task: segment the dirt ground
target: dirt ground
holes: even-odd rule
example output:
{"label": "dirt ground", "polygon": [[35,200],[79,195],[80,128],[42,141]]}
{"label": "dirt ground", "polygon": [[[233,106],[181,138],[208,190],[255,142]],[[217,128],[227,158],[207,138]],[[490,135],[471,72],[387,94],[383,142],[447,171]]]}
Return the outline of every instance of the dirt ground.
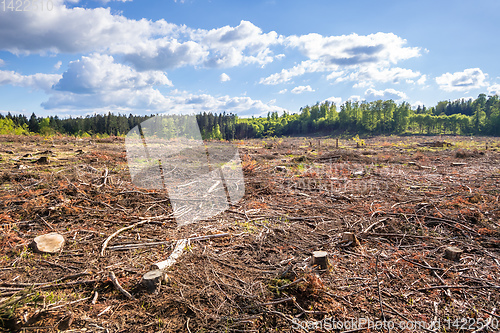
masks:
{"label": "dirt ground", "polygon": [[[130,180],[123,138],[112,138],[99,140],[58,137],[51,138],[2,136],[0,144],[0,325],[4,331],[37,332],[370,332],[380,331],[403,332],[498,332],[500,297],[500,139],[459,137],[378,137],[365,139],[359,148],[354,141],[325,138],[295,138],[237,141],[245,177],[245,197],[228,210],[208,220],[179,227],[170,216],[172,212],[166,192],[134,187]],[[226,233],[224,237],[190,241],[177,261],[167,272],[169,281],[150,293],[140,281],[153,264],[168,258],[178,239]],[[51,232],[61,233],[67,242],[59,254],[38,254],[29,247],[34,237]],[[327,269],[311,263],[312,251],[327,251]],[[445,249],[452,246],[464,251],[457,261],[444,258]],[[126,226],[134,226],[112,237],[102,256],[103,242],[115,232]],[[130,298],[119,291],[109,276],[111,271]],[[350,231],[356,236],[354,242],[344,239]]]}

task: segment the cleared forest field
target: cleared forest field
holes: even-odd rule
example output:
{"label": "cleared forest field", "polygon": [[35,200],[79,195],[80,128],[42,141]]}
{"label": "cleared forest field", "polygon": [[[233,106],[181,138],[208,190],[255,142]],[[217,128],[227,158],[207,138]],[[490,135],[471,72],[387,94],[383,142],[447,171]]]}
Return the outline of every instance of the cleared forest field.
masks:
{"label": "cleared forest field", "polygon": [[[245,196],[236,206],[208,220],[179,227],[171,217],[172,210],[166,192],[134,187],[130,180],[123,138],[89,140],[65,137],[0,136],[0,325],[6,331],[46,332],[62,330],[77,332],[335,332],[377,330],[377,321],[396,324],[394,331],[423,331],[446,332],[473,331],[487,325],[482,331],[498,331],[500,317],[496,313],[500,300],[500,139],[487,137],[464,137],[396,136],[367,138],[358,145],[352,140],[337,140],[330,138],[283,138],[237,141],[245,178]],[[178,240],[226,233],[223,237],[189,241],[175,264],[167,270],[169,281],[152,293],[142,286],[141,279],[153,264],[168,258]],[[39,254],[29,248],[34,237],[55,231],[65,237],[65,246],[58,254]],[[327,251],[329,264],[326,269],[310,264],[313,251]],[[464,251],[458,260],[445,259],[444,252],[450,245]],[[109,276],[114,273],[119,284],[131,297],[119,291]],[[109,236],[124,227],[131,227],[115,235],[103,246]],[[354,233],[354,241],[345,240],[346,233]],[[328,327],[339,320],[344,326]]]}

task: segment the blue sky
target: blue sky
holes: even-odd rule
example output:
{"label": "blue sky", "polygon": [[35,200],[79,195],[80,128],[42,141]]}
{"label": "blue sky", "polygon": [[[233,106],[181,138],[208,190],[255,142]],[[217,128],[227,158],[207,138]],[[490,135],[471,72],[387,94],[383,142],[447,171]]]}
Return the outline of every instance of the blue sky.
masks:
{"label": "blue sky", "polygon": [[44,10],[31,8],[28,12],[11,10],[10,0],[0,1],[0,112],[35,114],[40,116],[57,115],[64,117],[108,112],[142,114],[170,112],[183,113],[204,111],[236,113],[241,116],[262,115],[270,111],[297,112],[300,107],[329,99],[338,105],[347,100],[363,100],[390,99],[431,106],[442,100],[476,97],[479,93],[500,94],[500,45],[498,41],[500,2],[496,0],[458,1],[382,1],[364,0],[342,1],[256,0],[252,1],[232,0],[122,0],[116,1],[54,0],[44,1]]}

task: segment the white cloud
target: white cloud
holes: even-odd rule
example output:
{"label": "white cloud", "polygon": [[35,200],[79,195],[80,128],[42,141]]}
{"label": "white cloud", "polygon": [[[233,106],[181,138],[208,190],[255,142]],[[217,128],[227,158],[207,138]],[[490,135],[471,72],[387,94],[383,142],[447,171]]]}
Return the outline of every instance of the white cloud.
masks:
{"label": "white cloud", "polygon": [[38,73],[30,75],[23,75],[19,73],[12,71],[4,71],[0,70],[0,85],[9,85],[25,87],[44,90],[49,91],[54,83],[58,81],[62,76],[59,74],[48,74]]}
{"label": "white cloud", "polygon": [[412,108],[417,109],[419,106],[422,107],[424,106],[424,103],[420,101],[417,101],[411,104],[411,106]]}
{"label": "white cloud", "polygon": [[435,78],[436,82],[442,90],[449,91],[467,91],[473,89],[477,89],[483,87],[487,85],[486,81],[486,75],[478,68],[470,68],[463,71],[464,72],[447,73]]}
{"label": "white cloud", "polygon": [[365,91],[365,97],[369,100],[376,100],[380,99],[385,100],[391,99],[395,101],[404,100],[402,99],[407,99],[408,97],[404,92],[398,91],[392,88],[383,90],[376,90],[371,88]]}
{"label": "white cloud", "polygon": [[53,68],[56,70],[59,70],[62,65],[62,61],[58,61],[54,66]]}
{"label": "white cloud", "polygon": [[353,95],[351,96],[346,100],[353,102],[360,102],[362,100],[361,97],[362,96],[357,95]]}
{"label": "white cloud", "polygon": [[312,89],[310,85],[306,85],[308,86],[298,86],[292,89],[291,92],[294,94],[301,94],[305,92],[312,92],[316,91]]}
{"label": "white cloud", "polygon": [[277,84],[289,81],[293,77],[313,72],[331,72],[326,79],[338,78],[338,82],[348,80],[358,81],[357,86],[364,87],[371,85],[371,81],[390,82],[388,81],[398,82],[403,79],[408,79],[420,77],[420,73],[408,69],[396,68],[389,68],[394,64],[402,60],[420,56],[420,48],[405,46],[407,41],[392,33],[379,33],[362,36],[356,34],[337,36],[323,36],[319,34],[314,33],[306,35],[298,36],[293,35],[284,39],[284,44],[290,48],[296,48],[309,59],[290,69],[283,69],[280,73],[276,73],[260,80],[260,84]]}
{"label": "white cloud", "polygon": [[325,37],[315,33],[299,36],[290,36],[285,39],[288,46],[297,48],[310,59],[322,59],[325,63],[346,66],[350,66],[368,63],[376,63],[393,64],[399,61],[419,56],[420,54],[420,48],[403,46],[408,42],[406,40],[392,33],[383,33],[379,32],[365,36],[354,34],[338,36],[331,36]]}
{"label": "white cloud", "polygon": [[339,105],[342,103],[342,99],[341,97],[337,97],[331,96],[333,97],[330,97],[324,100],[323,102],[328,101],[334,103],[334,104]]}
{"label": "white cloud", "polygon": [[78,94],[94,94],[98,93],[103,94],[107,94],[111,91],[115,91],[127,89],[141,90],[156,85],[163,85],[172,86],[171,82],[163,72],[157,71],[138,72],[126,65],[115,63],[113,57],[109,55],[92,54],[90,57],[83,56],[80,60],[70,62],[67,71],[63,73],[62,79],[54,85],[54,89],[58,91],[65,91]]}
{"label": "white cloud", "polygon": [[289,90],[287,89],[286,88],[281,90],[277,93],[282,94],[284,94]]}
{"label": "white cloud", "polygon": [[57,53],[61,52],[73,53],[99,51],[121,47],[141,45],[144,41],[158,34],[172,34],[180,29],[175,25],[169,24],[163,20],[152,22],[145,19],[137,20],[128,19],[123,16],[111,14],[110,8],[100,8],[90,9],[78,7],[68,9],[61,0],[53,0],[54,8],[50,11],[36,11],[11,13],[0,11],[0,48],[16,54],[23,53],[43,53],[50,52]]}
{"label": "white cloud", "polygon": [[488,91],[489,95],[499,95],[500,97],[500,84],[494,84],[488,87]]}
{"label": "white cloud", "polygon": [[353,87],[355,88],[372,86],[376,82],[380,82],[385,83],[389,82],[395,84],[408,81],[422,76],[420,72],[414,72],[413,70],[396,67],[392,68],[378,68],[374,66],[370,66],[351,73],[349,75],[337,78],[336,82],[340,82],[348,80],[356,82]]}
{"label": "white cloud", "polygon": [[263,115],[273,111],[283,112],[283,108],[273,105],[273,101],[266,103],[260,100],[255,100],[249,97],[235,97],[225,96],[217,97],[207,94],[192,94],[187,92],[175,90],[166,96],[155,89],[150,87],[141,90],[123,89],[106,93],[87,94],[65,93],[56,92],[46,102],[42,103],[43,108],[59,113],[86,112],[104,112],[111,111],[125,113],[138,113],[143,114],[156,113],[187,114],[185,113],[211,112],[222,113],[223,111],[243,116],[256,115]]}
{"label": "white cloud", "polygon": [[0,67],[4,66],[5,65],[5,61],[4,60],[0,58]]}
{"label": "white cloud", "polygon": [[222,82],[230,81],[231,79],[226,73],[222,73],[219,78],[221,83]]}
{"label": "white cloud", "polygon": [[207,67],[231,67],[243,64],[255,63],[262,66],[273,61],[274,57],[268,46],[281,43],[283,37],[279,37],[276,32],[263,33],[261,29],[250,22],[242,20],[238,26],[234,27],[226,26],[210,30],[205,30],[201,29],[194,31],[190,34],[191,38],[210,50],[210,55],[203,64]]}
{"label": "white cloud", "polygon": [[261,78],[259,83],[267,85],[274,85],[290,81],[293,77],[300,76],[306,73],[316,72],[335,71],[339,66],[335,65],[326,66],[320,62],[310,60],[306,60],[297,65],[290,69],[283,69],[280,73],[276,73],[269,76],[265,78]]}
{"label": "white cloud", "polygon": [[423,75],[420,77],[421,78],[417,80],[417,84],[422,85],[424,85],[427,79],[427,75]]}
{"label": "white cloud", "polygon": [[181,42],[166,37],[161,39],[151,40],[147,40],[139,45],[133,46],[127,46],[126,49],[115,49],[116,53],[125,52],[124,60],[131,63],[135,66],[134,67],[140,70],[162,69],[173,68],[189,65],[196,65],[200,64],[211,54],[199,44],[193,41]]}

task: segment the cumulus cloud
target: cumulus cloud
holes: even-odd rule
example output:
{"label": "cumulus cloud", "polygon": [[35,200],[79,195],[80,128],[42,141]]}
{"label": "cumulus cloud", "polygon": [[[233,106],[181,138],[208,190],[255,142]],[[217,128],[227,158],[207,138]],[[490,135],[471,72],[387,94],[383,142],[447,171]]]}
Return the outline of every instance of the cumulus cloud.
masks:
{"label": "cumulus cloud", "polygon": [[347,99],[347,100],[351,102],[359,102],[363,99],[360,98],[362,97],[358,95],[353,95],[351,96]]}
{"label": "cumulus cloud", "polygon": [[365,36],[354,34],[338,36],[330,36],[326,37],[316,33],[299,36],[290,36],[285,40],[288,46],[297,48],[306,56],[311,59],[321,59],[326,63],[348,66],[357,65],[367,63],[396,63],[401,60],[412,58],[420,55],[420,48],[412,47],[405,47],[406,40],[392,33],[383,33],[379,32]]}
{"label": "cumulus cloud", "polygon": [[488,87],[488,91],[490,95],[499,95],[500,97],[500,84],[494,84]]}
{"label": "cumulus cloud", "polygon": [[427,75],[423,75],[417,80],[417,84],[422,85],[424,85],[425,84],[427,79]]}
{"label": "cumulus cloud", "polygon": [[369,89],[365,91],[365,96],[367,100],[379,100],[377,99],[387,100],[391,99],[395,101],[404,100],[402,99],[407,99],[408,97],[405,93],[391,88],[383,90],[376,90],[372,88]]}
{"label": "cumulus cloud", "polygon": [[221,83],[222,82],[230,81],[231,79],[226,73],[222,73],[219,78]]}
{"label": "cumulus cloud", "polygon": [[191,38],[210,50],[210,55],[204,62],[205,66],[210,67],[229,67],[236,66],[240,64],[256,63],[262,66],[273,61],[274,57],[268,46],[280,43],[283,38],[278,36],[276,32],[263,33],[261,29],[248,21],[242,20],[239,25],[235,27],[227,26],[210,30],[199,29],[191,33]]}
{"label": "cumulus cloud", "polygon": [[353,87],[356,88],[361,87],[367,87],[372,85],[376,82],[389,83],[397,84],[403,82],[410,82],[412,79],[419,78],[419,81],[423,76],[420,72],[398,67],[390,68],[378,68],[374,66],[368,66],[345,76],[337,78],[336,82],[347,81],[347,80],[356,82]]}
{"label": "cumulus cloud", "polygon": [[[174,68],[189,65],[196,65],[201,63],[210,53],[199,44],[193,41],[181,42],[167,38],[162,38],[143,42],[142,44],[130,49],[122,50],[126,53],[124,57],[125,61],[129,62],[135,66],[138,70],[165,69]],[[119,53],[119,49],[113,50]]]}
{"label": "cumulus cloud", "polygon": [[265,78],[261,78],[259,83],[267,85],[274,85],[290,81],[294,77],[302,75],[306,73],[318,72],[333,71],[339,67],[337,65],[333,65],[327,66],[323,63],[311,60],[306,60],[297,65],[290,69],[283,69],[280,73],[276,73],[269,76]]}
{"label": "cumulus cloud", "polygon": [[124,48],[128,45],[139,45],[153,36],[160,33],[165,34],[172,34],[178,27],[163,20],[152,22],[144,19],[138,20],[132,20],[120,15],[113,15],[109,8],[98,8],[92,9],[77,7],[68,9],[61,0],[53,0],[54,6],[53,10],[49,11],[13,12],[0,12],[0,48],[16,54],[23,53],[43,53],[49,52],[58,53],[62,52],[69,53],[89,52],[103,50],[111,48]]}
{"label": "cumulus cloud", "polygon": [[289,90],[287,89],[286,88],[281,90],[277,93],[282,94],[284,94]]}
{"label": "cumulus cloud", "polygon": [[284,38],[284,44],[289,47],[297,49],[308,59],[290,69],[283,69],[280,73],[276,73],[260,80],[260,84],[277,84],[289,81],[293,77],[313,72],[331,72],[326,79],[338,78],[338,82],[348,80],[357,81],[357,85],[361,87],[370,86],[372,81],[390,82],[388,81],[398,82],[403,79],[413,79],[421,76],[421,74],[408,69],[396,68],[389,68],[393,65],[402,60],[420,56],[421,48],[405,46],[407,41],[392,33],[379,33],[362,36],[355,34],[336,36],[324,36],[315,33],[299,36],[294,35]]}
{"label": "cumulus cloud", "polygon": [[424,103],[420,101],[417,101],[411,104],[411,106],[412,108],[417,109],[419,106],[422,107],[424,106]]}
{"label": "cumulus cloud", "polygon": [[436,82],[442,90],[449,91],[467,91],[473,89],[477,89],[483,87],[487,85],[486,81],[486,75],[478,68],[470,68],[463,71],[464,72],[447,73],[435,78]]}
{"label": "cumulus cloud", "polygon": [[54,70],[58,70],[60,69],[62,65],[62,61],[59,61],[53,66]]}
{"label": "cumulus cloud", "polygon": [[324,100],[323,102],[328,101],[337,105],[340,105],[342,103],[342,99],[341,97],[337,97],[331,96],[333,97],[330,97]]}
{"label": "cumulus cloud", "polygon": [[263,115],[273,111],[283,112],[283,108],[276,106],[271,102],[267,103],[244,96],[240,97],[221,96],[217,97],[207,94],[194,94],[182,91],[173,91],[167,95],[163,94],[158,90],[150,87],[141,90],[125,89],[107,92],[109,93],[81,94],[56,92],[42,105],[45,109],[61,113],[70,113],[75,111],[100,112],[114,111],[118,112],[147,114],[154,113],[187,114],[185,113],[213,112],[220,113],[224,111],[244,116],[255,115]]}
{"label": "cumulus cloud", "polygon": [[38,73],[30,75],[23,75],[19,73],[12,71],[4,71],[0,70],[0,85],[10,85],[31,88],[39,90],[50,91],[53,84],[61,78],[61,74],[48,74]]}
{"label": "cumulus cloud", "polygon": [[301,94],[305,92],[312,92],[316,91],[312,89],[310,85],[306,85],[308,86],[298,86],[292,89],[291,92],[294,94]]}
{"label": "cumulus cloud", "polygon": [[84,56],[78,60],[70,62],[67,71],[63,73],[62,77],[54,86],[54,90],[61,91],[65,91],[77,94],[101,93],[106,94],[110,91],[114,91],[128,89],[141,90],[156,85],[163,85],[172,86],[171,82],[163,72],[159,71],[138,72],[126,65],[115,63],[113,57],[109,55],[93,54],[90,57]]}

